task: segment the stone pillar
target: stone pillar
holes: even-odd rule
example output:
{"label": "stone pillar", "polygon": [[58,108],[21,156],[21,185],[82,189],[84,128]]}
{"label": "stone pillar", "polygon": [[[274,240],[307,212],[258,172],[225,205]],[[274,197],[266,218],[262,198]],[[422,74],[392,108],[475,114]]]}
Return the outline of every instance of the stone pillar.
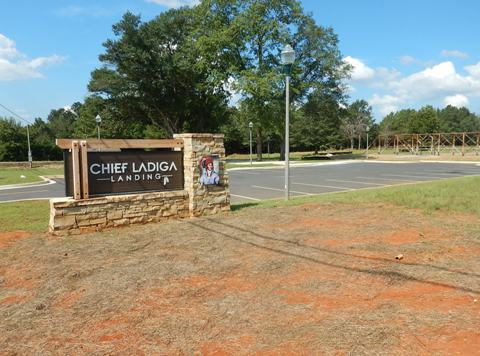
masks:
{"label": "stone pillar", "polygon": [[[175,134],[174,138],[179,139],[183,139],[184,143],[184,189],[188,192],[189,198],[189,206],[190,216],[198,216],[215,214],[221,212],[230,210],[230,204],[229,181],[226,169],[226,163],[224,143],[224,134],[203,134],[187,133],[185,134]],[[219,167],[220,185],[200,185],[200,173],[199,163],[201,158],[206,155],[218,156],[220,165]]]}

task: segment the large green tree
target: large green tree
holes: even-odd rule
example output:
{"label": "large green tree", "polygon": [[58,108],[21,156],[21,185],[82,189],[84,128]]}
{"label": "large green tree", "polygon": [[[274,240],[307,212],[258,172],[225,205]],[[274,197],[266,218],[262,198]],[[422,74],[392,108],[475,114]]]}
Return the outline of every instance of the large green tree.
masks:
{"label": "large green tree", "polygon": [[437,110],[437,114],[439,122],[440,127],[440,131],[445,132],[474,132],[480,130],[480,118],[473,114],[466,107],[459,108],[449,105],[441,110]]}
{"label": "large green tree", "polygon": [[436,110],[430,105],[421,108],[415,115],[411,117],[408,123],[408,132],[416,134],[427,133],[431,133],[438,132],[440,127],[440,122],[439,122]]}
{"label": "large green tree", "polygon": [[326,95],[320,91],[315,91],[308,96],[307,101],[301,110],[297,111],[292,122],[292,141],[299,149],[304,150],[314,149],[315,151],[333,148],[339,148],[342,144],[344,139],[341,130],[341,123],[342,113],[344,112],[335,98],[330,95]]}
{"label": "large green tree", "polygon": [[104,66],[94,71],[89,86],[89,90],[108,99],[122,119],[147,123],[161,128],[168,137],[185,130],[192,131],[210,131],[216,129],[226,110],[227,98],[222,81],[217,80],[210,69],[216,63],[205,63],[195,37],[197,23],[194,9],[183,8],[170,10],[143,24],[139,16],[126,12],[121,21],[113,26],[114,38],[104,42],[105,53],[99,56]]}
{"label": "large green tree", "polygon": [[343,96],[342,79],[346,78],[349,68],[343,61],[338,46],[338,39],[332,29],[318,26],[310,15],[305,14],[299,2],[294,0],[203,0],[196,10],[201,22],[198,32],[202,50],[208,49],[209,62],[216,58],[233,84],[233,89],[240,94],[242,104],[239,108],[247,111],[244,116],[248,115],[255,126],[258,158],[261,159],[262,149],[265,132],[274,132],[283,138],[284,126],[284,107],[285,79],[280,61],[280,53],[285,44],[291,44],[295,50],[297,58],[291,72],[291,98],[294,105],[305,101],[308,94],[315,90],[321,90],[339,101]]}

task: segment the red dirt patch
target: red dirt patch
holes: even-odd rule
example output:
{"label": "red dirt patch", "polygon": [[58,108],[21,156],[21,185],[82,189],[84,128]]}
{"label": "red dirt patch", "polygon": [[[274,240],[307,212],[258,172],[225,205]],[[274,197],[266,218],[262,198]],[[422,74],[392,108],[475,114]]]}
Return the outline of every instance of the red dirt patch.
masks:
{"label": "red dirt patch", "polygon": [[23,231],[15,231],[11,232],[0,232],[0,249],[6,248],[8,247],[18,240],[28,237],[31,235],[29,232]]}
{"label": "red dirt patch", "polygon": [[57,308],[66,309],[70,308],[82,297],[86,290],[85,289],[81,289],[66,294],[60,297],[53,303],[52,307]]}
{"label": "red dirt patch", "polygon": [[[473,354],[478,348],[478,326],[480,322],[480,291],[479,258],[471,251],[478,251],[480,229],[464,232],[462,219],[439,215],[424,216],[417,211],[396,208],[394,215],[390,207],[310,204],[309,206],[246,210],[223,217],[212,217],[121,229],[121,235],[114,231],[59,239],[44,239],[41,244],[14,243],[1,251],[0,270],[0,342],[0,349],[21,354],[179,354],[212,355],[250,354],[255,355],[326,354],[425,354]],[[394,260],[399,251],[406,257],[401,261]]]}
{"label": "red dirt patch", "polygon": [[10,296],[0,300],[0,305],[8,305],[23,302],[27,299],[27,296]]}

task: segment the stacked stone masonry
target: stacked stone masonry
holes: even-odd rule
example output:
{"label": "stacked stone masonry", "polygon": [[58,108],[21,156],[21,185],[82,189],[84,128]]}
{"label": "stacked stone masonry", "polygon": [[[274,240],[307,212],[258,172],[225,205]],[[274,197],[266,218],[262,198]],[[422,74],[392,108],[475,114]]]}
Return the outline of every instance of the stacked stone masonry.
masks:
{"label": "stacked stone masonry", "polygon": [[188,195],[186,191],[175,191],[101,197],[84,200],[78,200],[59,198],[50,200],[50,231],[59,234],[98,230],[106,228],[142,223],[159,222],[174,218],[184,218],[190,216],[188,205]]}
{"label": "stacked stone masonry", "polygon": [[[230,199],[228,175],[226,171],[226,164],[225,151],[223,142],[224,136],[219,134],[179,134],[173,136],[184,140],[184,190],[177,191],[155,192],[137,194],[108,196],[83,200],[75,200],[68,198],[50,199],[50,232],[60,235],[142,223],[159,222],[174,218],[182,218],[209,215],[230,211]],[[214,155],[219,158],[220,168],[220,186],[204,186],[200,184],[199,160],[206,155]]]}

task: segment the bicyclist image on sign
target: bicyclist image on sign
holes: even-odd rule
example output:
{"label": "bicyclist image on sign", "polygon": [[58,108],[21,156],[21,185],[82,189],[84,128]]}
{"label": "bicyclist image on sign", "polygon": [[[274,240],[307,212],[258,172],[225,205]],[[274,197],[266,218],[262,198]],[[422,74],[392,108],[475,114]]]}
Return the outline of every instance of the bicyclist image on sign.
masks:
{"label": "bicyclist image on sign", "polygon": [[220,180],[219,173],[219,161],[218,157],[212,156],[203,156],[200,161],[200,185],[218,185]]}

